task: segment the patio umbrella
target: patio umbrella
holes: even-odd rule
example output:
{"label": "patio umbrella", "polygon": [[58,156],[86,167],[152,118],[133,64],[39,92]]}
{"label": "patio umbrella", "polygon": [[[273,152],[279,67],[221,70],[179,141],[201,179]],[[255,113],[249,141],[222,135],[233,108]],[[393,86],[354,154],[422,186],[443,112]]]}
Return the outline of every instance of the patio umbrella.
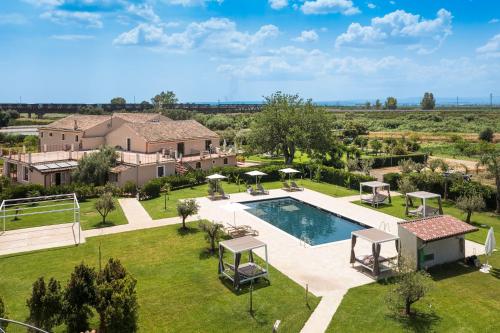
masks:
{"label": "patio umbrella", "polygon": [[292,168],[286,168],[284,169],[280,169],[279,171],[289,175],[289,183],[291,179],[291,175],[295,173],[299,173],[301,172]]}
{"label": "patio umbrella", "polygon": [[237,211],[241,211],[247,209],[251,208],[250,207],[236,202],[231,202],[220,207],[223,207],[221,208],[229,212],[233,212],[233,225],[236,226],[235,217]]}
{"label": "patio umbrella", "polygon": [[223,141],[223,151],[225,152],[226,151],[227,143],[225,138]]}
{"label": "patio umbrella", "polygon": [[217,181],[216,182],[216,192],[218,188],[218,184],[221,179],[226,179],[227,177],[216,173],[206,177],[206,179],[211,180]]}
{"label": "patio umbrella", "polygon": [[[493,230],[493,227],[490,227],[490,228],[487,235],[485,245],[485,254],[487,257],[487,259],[489,255],[490,257],[496,246],[496,242]],[[492,267],[488,264],[488,258],[487,261],[486,265],[488,269]]]}
{"label": "patio umbrella", "polygon": [[252,170],[254,171],[247,172],[244,174],[251,176],[255,176],[256,180],[256,186],[258,182],[258,178],[259,176],[263,176],[267,175],[266,173],[256,170]]}

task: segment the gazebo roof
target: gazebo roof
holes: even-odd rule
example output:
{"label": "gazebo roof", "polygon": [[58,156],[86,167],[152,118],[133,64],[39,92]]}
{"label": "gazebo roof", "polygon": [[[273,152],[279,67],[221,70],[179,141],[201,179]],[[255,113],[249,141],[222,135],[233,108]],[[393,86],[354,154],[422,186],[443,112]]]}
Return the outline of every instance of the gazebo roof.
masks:
{"label": "gazebo roof", "polygon": [[363,239],[364,239],[372,243],[382,243],[399,239],[399,237],[395,235],[391,234],[375,228],[371,228],[367,229],[364,229],[356,231],[353,231],[351,234]]}
{"label": "gazebo roof", "polygon": [[378,181],[367,181],[369,182],[364,182],[360,183],[360,185],[368,187],[377,188],[389,186],[389,184],[387,183],[382,182]]}
{"label": "gazebo roof", "polygon": [[234,253],[238,253],[250,250],[261,247],[266,246],[265,243],[251,236],[242,237],[229,240],[220,242],[219,244],[224,247],[230,251]]}
{"label": "gazebo roof", "polygon": [[417,192],[412,192],[405,194],[408,196],[409,196],[422,199],[425,199],[438,198],[442,196],[439,194],[423,191],[415,191]]}
{"label": "gazebo roof", "polygon": [[429,217],[411,221],[400,222],[400,225],[420,239],[424,241],[432,241],[456,236],[477,231],[478,229],[466,223],[451,216],[445,215],[440,215],[442,216]]}

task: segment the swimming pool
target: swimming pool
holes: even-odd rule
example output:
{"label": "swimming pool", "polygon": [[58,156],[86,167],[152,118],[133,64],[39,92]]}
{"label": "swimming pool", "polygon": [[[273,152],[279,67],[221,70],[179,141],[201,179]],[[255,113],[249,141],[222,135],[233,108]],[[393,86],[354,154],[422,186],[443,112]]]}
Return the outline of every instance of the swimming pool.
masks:
{"label": "swimming pool", "polygon": [[247,202],[243,202],[244,205],[249,207],[246,211],[254,215],[293,236],[304,241],[310,245],[318,245],[336,241],[350,239],[352,231],[366,229],[366,227],[345,218],[290,197],[257,201]]}

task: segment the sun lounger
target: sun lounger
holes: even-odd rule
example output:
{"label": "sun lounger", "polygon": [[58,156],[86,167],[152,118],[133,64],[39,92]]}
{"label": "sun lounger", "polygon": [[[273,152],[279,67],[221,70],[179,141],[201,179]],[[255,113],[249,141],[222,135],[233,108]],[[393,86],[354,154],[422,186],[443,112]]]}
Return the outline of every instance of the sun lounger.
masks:
{"label": "sun lounger", "polygon": [[292,191],[291,187],[290,186],[287,182],[283,182],[283,187],[282,189],[286,191]]}
{"label": "sun lounger", "polygon": [[227,234],[231,236],[233,238],[237,238],[245,236],[258,236],[259,232],[248,225],[239,225],[237,226],[229,225],[225,228],[227,233]]}
{"label": "sun lounger", "polygon": [[222,199],[229,199],[230,197],[229,195],[225,194],[224,190],[222,189],[224,188],[219,188],[219,194],[220,194]]}
{"label": "sun lounger", "polygon": [[[418,208],[411,210],[408,211],[408,215],[413,216],[420,216],[424,217],[424,206],[422,205],[421,204]],[[425,212],[426,216],[430,216],[439,215],[439,209],[437,208],[432,207],[428,206],[425,206]]]}
{"label": "sun lounger", "polygon": [[303,191],[304,189],[305,188],[298,186],[293,180],[291,183],[291,189],[295,191]]}
{"label": "sun lounger", "polygon": [[211,189],[208,190],[208,195],[209,199],[214,200],[218,200],[224,198],[220,195],[222,194],[217,193]]}
{"label": "sun lounger", "polygon": [[256,192],[260,194],[269,194],[269,191],[265,190],[261,184],[259,182],[257,185],[257,190]]}
{"label": "sun lounger", "polygon": [[364,202],[377,206],[383,203],[387,200],[388,196],[383,194],[378,193],[374,195],[373,194],[369,194],[361,196],[361,201]]}

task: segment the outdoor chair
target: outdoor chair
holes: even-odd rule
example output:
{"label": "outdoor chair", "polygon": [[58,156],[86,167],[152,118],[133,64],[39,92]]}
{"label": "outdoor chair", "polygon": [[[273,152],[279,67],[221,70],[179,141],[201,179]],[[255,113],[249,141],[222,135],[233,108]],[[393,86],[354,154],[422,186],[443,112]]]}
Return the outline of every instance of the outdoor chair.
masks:
{"label": "outdoor chair", "polygon": [[283,182],[283,187],[282,189],[286,191],[292,191],[291,187],[290,186],[287,182]]}
{"label": "outdoor chair", "polygon": [[424,216],[424,207],[423,205],[420,205],[418,208],[411,210],[408,211],[408,215],[413,216],[423,216],[423,217],[430,216],[439,215],[439,209],[434,207],[426,206],[425,207],[426,216]]}
{"label": "outdoor chair", "polygon": [[257,192],[261,194],[269,194],[269,191],[265,190],[263,187],[259,182],[257,185]]}
{"label": "outdoor chair", "polygon": [[211,189],[208,189],[208,196],[210,200],[217,200],[222,198],[220,194],[217,193]]}
{"label": "outdoor chair", "polygon": [[291,189],[295,191],[303,191],[304,189],[305,188],[298,186],[293,180],[291,183]]}
{"label": "outdoor chair", "polygon": [[229,195],[225,194],[225,193],[222,187],[219,188],[219,193],[222,199],[229,199],[230,197]]}
{"label": "outdoor chair", "polygon": [[258,236],[259,232],[248,225],[241,225],[237,226],[229,225],[225,228],[227,233],[227,234],[233,238],[237,238],[245,236]]}

